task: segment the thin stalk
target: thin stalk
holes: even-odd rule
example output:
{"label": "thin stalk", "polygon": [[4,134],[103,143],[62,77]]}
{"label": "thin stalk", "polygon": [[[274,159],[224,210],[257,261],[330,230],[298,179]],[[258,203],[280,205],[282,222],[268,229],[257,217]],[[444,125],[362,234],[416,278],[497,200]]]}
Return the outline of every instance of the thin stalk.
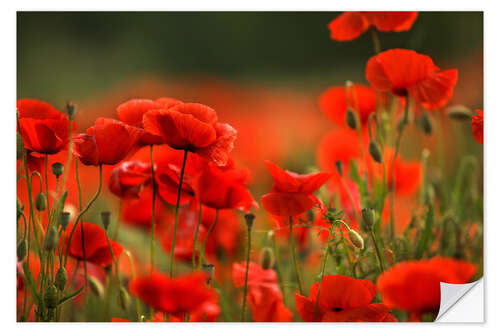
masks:
{"label": "thin stalk", "polygon": [[47,222],[50,227],[50,203],[48,185],[48,154],[45,154],[45,186],[47,205],[47,216],[48,218]]}
{"label": "thin stalk", "polygon": [[302,284],[302,280],[301,278],[297,260],[296,256],[295,241],[293,230],[293,220],[291,216],[289,218],[290,238],[290,243],[293,261],[295,268],[296,276],[298,284],[300,295],[304,295]]}
{"label": "thin stalk", "polygon": [[218,214],[219,210],[217,208],[215,211],[215,216],[214,221],[209,228],[205,237],[200,254],[200,258],[198,267],[202,267],[201,266],[205,260],[205,251],[208,240],[208,239],[216,224],[218,219]]}
{"label": "thin stalk", "polygon": [[374,228],[370,228],[370,232],[369,233],[373,242],[378,260],[380,272],[383,273],[384,269],[384,267],[380,251],[377,243],[373,229]]}
{"label": "thin stalk", "polygon": [[272,238],[273,240],[274,255],[275,255],[278,279],[281,291],[283,295],[283,299],[286,299],[285,289],[284,285],[283,276],[280,259],[279,250],[275,235],[273,234]]}
{"label": "thin stalk", "polygon": [[198,219],[195,231],[193,243],[192,265],[192,269],[195,270],[196,266],[196,252],[198,236],[199,232],[199,228],[201,223],[202,217],[202,205],[200,201],[199,210]]}
{"label": "thin stalk", "polygon": [[243,296],[241,312],[240,321],[243,322],[245,318],[246,298],[247,294],[248,282],[248,275],[250,259],[251,245],[251,227],[247,227],[248,238],[247,247],[246,264],[245,279]]}
{"label": "thin stalk", "polygon": [[375,28],[373,26],[370,30],[371,35],[373,43],[375,53],[377,54],[381,52],[381,47],[379,38]]}
{"label": "thin stalk", "polygon": [[121,198],[119,201],[118,216],[116,221],[115,228],[113,234],[113,239],[116,241],[118,241],[118,235],[120,220],[121,219],[122,207],[123,200]]}
{"label": "thin stalk", "polygon": [[[134,280],[136,275],[134,262],[133,261],[131,254],[128,250],[125,250],[124,252],[128,259],[131,267],[131,276],[132,280]],[[138,321],[142,320],[141,319],[141,316],[140,305],[138,300],[136,296],[135,300],[136,306],[136,310]]]}
{"label": "thin stalk", "polygon": [[184,174],[186,162],[187,160],[188,150],[185,150],[181,171],[179,183],[178,193],[175,212],[174,231],[172,245],[170,260],[169,274],[171,278],[173,276],[174,262],[174,257],[176,241],[177,230],[178,222],[178,216],[180,200],[181,197],[182,185]]}
{"label": "thin stalk", "polygon": [[154,270],[155,264],[155,231],[156,227],[155,216],[156,191],[156,187],[154,167],[153,146],[154,145],[150,145],[150,160],[151,164],[152,186],[152,192],[153,190],[152,199],[152,226],[151,230],[150,253],[150,268],[151,274]]}
{"label": "thin stalk", "polygon": [[69,172],[70,164],[71,166],[72,154],[72,126],[72,119],[70,118],[68,122],[69,128],[69,132],[68,152],[67,159],[65,168],[64,168],[62,181],[61,186],[61,194],[64,190],[64,189]]}
{"label": "thin stalk", "polygon": [[[356,277],[355,271],[355,267],[354,267],[352,262],[351,255],[350,251],[344,237],[340,224],[338,224],[338,228],[341,238],[341,240],[345,250],[346,250],[349,267],[352,272],[354,278],[355,277]],[[345,225],[347,226],[343,221],[339,221],[341,222]]]}
{"label": "thin stalk", "polygon": [[320,275],[321,281],[320,279],[318,290],[316,302],[315,307],[314,322],[318,321],[317,320],[317,315],[319,302],[319,298],[322,284],[326,267],[330,245],[330,239],[333,232],[334,223],[332,223],[329,229],[329,233],[327,243],[327,245],[323,254],[323,260]]}

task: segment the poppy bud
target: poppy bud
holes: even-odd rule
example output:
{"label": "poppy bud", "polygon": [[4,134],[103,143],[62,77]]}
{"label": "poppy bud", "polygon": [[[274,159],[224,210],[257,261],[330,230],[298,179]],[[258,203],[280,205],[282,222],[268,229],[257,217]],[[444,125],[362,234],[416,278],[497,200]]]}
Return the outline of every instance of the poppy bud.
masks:
{"label": "poppy bud", "polygon": [[21,261],[25,258],[26,254],[26,250],[27,244],[25,239],[23,238],[19,243],[17,247],[17,258],[19,262]]}
{"label": "poppy bud", "polygon": [[348,233],[349,238],[351,242],[355,247],[359,249],[363,249],[364,247],[364,242],[362,237],[355,231],[351,229],[350,229]]}
{"label": "poppy bud", "polygon": [[272,249],[268,247],[264,247],[261,251],[260,256],[260,263],[262,268],[265,269],[270,269],[274,264],[274,254]]}
{"label": "poppy bud", "polygon": [[45,250],[49,252],[56,249],[57,247],[58,242],[57,235],[58,237],[56,228],[52,225],[48,228],[48,229],[46,233],[43,246]]}
{"label": "poppy bud", "polygon": [[58,270],[55,277],[55,286],[61,291],[63,291],[68,279],[66,270],[62,265]]}
{"label": "poppy bud", "polygon": [[356,115],[352,109],[350,108],[348,108],[346,114],[346,122],[349,127],[354,130],[358,129],[357,128],[357,119]]}
{"label": "poppy bud", "polygon": [[60,224],[63,231],[65,230],[68,225],[70,221],[70,213],[66,211],[62,211],[60,217]]}
{"label": "poppy bud", "polygon": [[213,264],[203,264],[202,267],[203,271],[205,271],[208,275],[207,285],[208,284],[209,284],[214,275],[214,271],[215,267]]}
{"label": "poppy bud", "polygon": [[245,219],[247,227],[250,229],[252,228],[255,217],[255,215],[251,213],[247,214],[245,214]]}
{"label": "poppy bud", "polygon": [[73,119],[73,117],[76,112],[76,107],[72,102],[68,101],[66,105],[66,109],[69,119]]}
{"label": "poppy bud", "polygon": [[63,173],[64,167],[62,163],[57,162],[52,164],[52,173],[57,177],[58,177]]}
{"label": "poppy bud", "polygon": [[36,209],[39,211],[44,211],[46,207],[46,197],[44,193],[42,192],[41,192],[37,195],[36,200]]}
{"label": "poppy bud", "polygon": [[16,159],[18,160],[22,158],[24,151],[24,145],[22,137],[19,133],[16,133]]}
{"label": "poppy bud", "polygon": [[102,213],[101,211],[101,220],[105,230],[107,230],[109,225],[110,225],[110,220],[111,212],[107,211],[103,211]]}
{"label": "poppy bud", "polygon": [[57,307],[58,300],[57,289],[54,284],[51,284],[47,289],[44,296],[44,302],[48,309],[53,309]]}
{"label": "poppy bud", "polygon": [[17,220],[19,220],[23,212],[24,208],[24,206],[23,206],[21,201],[20,201],[18,197],[16,202],[17,214]]}
{"label": "poppy bud", "polygon": [[394,262],[394,254],[392,250],[388,249],[384,249],[384,253],[387,261],[391,266]]}
{"label": "poppy bud", "polygon": [[342,161],[338,160],[335,162],[335,166],[340,176],[342,176],[343,168]]}
{"label": "poppy bud", "polygon": [[429,115],[425,112],[420,118],[418,124],[425,134],[430,135],[432,134],[433,130],[433,125],[432,120]]}
{"label": "poppy bud", "polygon": [[466,121],[470,121],[473,115],[473,113],[470,109],[465,106],[461,105],[454,105],[456,106],[452,106],[447,109],[448,110],[447,115],[451,118],[457,120]]}
{"label": "poppy bud", "polygon": [[382,155],[381,150],[379,146],[375,141],[371,140],[369,144],[369,152],[373,160],[378,163],[382,163]]}
{"label": "poppy bud", "polygon": [[119,291],[119,295],[118,300],[119,305],[123,311],[126,311],[130,303],[130,298],[128,293],[124,287],[122,286],[121,286]]}
{"label": "poppy bud", "polygon": [[100,281],[96,278],[92,276],[88,278],[88,281],[91,292],[97,296],[100,297],[103,295],[104,291],[104,289]]}
{"label": "poppy bud", "polygon": [[374,209],[370,208],[363,208],[362,210],[362,214],[363,220],[366,226],[370,231],[375,223],[375,213]]}

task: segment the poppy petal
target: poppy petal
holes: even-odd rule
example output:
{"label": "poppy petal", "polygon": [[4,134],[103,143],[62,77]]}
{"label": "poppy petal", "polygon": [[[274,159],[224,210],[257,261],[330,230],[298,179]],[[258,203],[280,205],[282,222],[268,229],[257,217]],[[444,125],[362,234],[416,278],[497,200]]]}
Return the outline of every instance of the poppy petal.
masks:
{"label": "poppy petal", "polygon": [[454,87],[457,81],[458,73],[457,69],[453,69],[434,73],[426,79],[415,85],[409,88],[409,94],[423,105],[422,106],[430,110],[442,107],[449,101],[453,94]]}
{"label": "poppy petal", "polygon": [[349,41],[354,39],[360,36],[364,32],[368,29],[369,25],[367,21],[360,12],[345,12],[340,15],[330,22],[328,26],[330,31],[330,35],[331,39],[339,41]]}
{"label": "poppy petal", "polygon": [[291,216],[295,216],[301,214],[314,207],[318,203],[318,199],[313,195],[309,195],[302,193],[269,193],[261,197],[262,205],[266,210],[273,215],[285,217]]}

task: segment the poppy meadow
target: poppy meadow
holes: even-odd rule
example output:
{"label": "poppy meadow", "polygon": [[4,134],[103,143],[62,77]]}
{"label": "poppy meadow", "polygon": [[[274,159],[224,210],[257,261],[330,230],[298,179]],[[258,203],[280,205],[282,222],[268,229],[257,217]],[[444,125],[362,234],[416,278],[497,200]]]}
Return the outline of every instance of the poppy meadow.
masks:
{"label": "poppy meadow", "polygon": [[[475,281],[483,275],[483,109],[469,97],[469,105],[455,103],[456,95],[475,88],[467,86],[473,71],[454,66],[420,48],[384,48],[384,39],[399,33],[410,34],[424,12],[346,12],[334,14],[324,24],[324,39],[347,48],[361,38],[370,43],[370,51],[358,65],[364,79],[354,80],[347,73],[314,96],[266,87],[241,88],[215,80],[196,86],[179,83],[174,87],[147,81],[142,88],[136,83],[83,105],[78,102],[52,103],[41,97],[21,96],[16,102],[17,156],[17,321],[22,322],[87,322],[418,322],[435,320],[440,308],[440,282],[462,284]],[[466,88],[458,88],[462,77]]]}

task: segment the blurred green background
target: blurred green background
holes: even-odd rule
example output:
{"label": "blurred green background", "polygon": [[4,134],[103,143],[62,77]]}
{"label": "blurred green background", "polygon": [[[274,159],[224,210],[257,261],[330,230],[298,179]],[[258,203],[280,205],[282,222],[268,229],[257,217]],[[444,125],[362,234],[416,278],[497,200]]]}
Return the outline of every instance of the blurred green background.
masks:
{"label": "blurred green background", "polygon": [[[364,81],[364,63],[373,53],[370,34],[366,33],[356,40],[348,43],[335,42],[330,39],[327,24],[339,14],[335,12],[17,12],[17,96],[39,98],[47,101],[89,98],[104,89],[109,89],[121,81],[138,75],[151,74],[169,80],[190,75],[208,75],[235,82],[247,82],[297,87],[305,89],[323,87],[339,78]],[[412,29],[406,32],[379,34],[383,49],[395,47],[408,48],[431,55],[438,65],[445,68],[448,63],[458,63],[464,59],[479,54],[482,70],[483,18],[482,12],[421,12]]]}

